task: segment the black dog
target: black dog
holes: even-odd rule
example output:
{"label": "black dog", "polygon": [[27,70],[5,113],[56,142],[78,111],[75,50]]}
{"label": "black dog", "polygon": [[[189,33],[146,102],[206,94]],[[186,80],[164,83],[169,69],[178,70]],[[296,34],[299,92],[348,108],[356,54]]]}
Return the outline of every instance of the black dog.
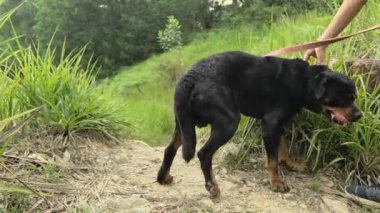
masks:
{"label": "black dog", "polygon": [[205,186],[212,196],[219,196],[220,192],[212,173],[212,155],[233,136],[238,126],[240,119],[240,113],[262,120],[263,135],[267,156],[267,169],[271,186],[274,191],[284,192],[289,191],[289,187],[279,178],[277,170],[279,160],[294,170],[303,170],[302,165],[290,160],[285,142],[282,142],[282,129],[284,124],[295,114],[303,108],[319,113],[323,112],[333,121],[344,124],[358,120],[361,116],[361,112],[353,105],[356,95],[354,83],[346,76],[332,71],[327,66],[312,66],[300,59],[284,59],[272,57],[257,57],[241,52],[226,52],[209,57],[198,62],[180,79],[176,87],[174,105],[176,124],[174,135],[170,145],[166,148],[163,162],[156,180],[163,185],[173,182],[169,172],[174,157],[179,147],[183,145],[183,157],[187,162],[191,160],[195,153],[196,141],[195,126],[203,126],[210,124],[212,128],[210,138],[198,153],[206,184]]}

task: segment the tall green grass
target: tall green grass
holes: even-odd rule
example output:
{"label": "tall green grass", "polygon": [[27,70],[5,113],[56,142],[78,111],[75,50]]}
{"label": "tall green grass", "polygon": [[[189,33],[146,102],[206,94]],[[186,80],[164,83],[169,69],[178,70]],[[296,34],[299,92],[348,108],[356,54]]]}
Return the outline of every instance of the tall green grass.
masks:
{"label": "tall green grass", "polygon": [[94,65],[89,64],[87,67],[81,67],[81,62],[85,49],[81,49],[76,52],[67,53],[63,50],[58,56],[50,46],[41,54],[42,51],[37,47],[32,47],[24,48],[19,44],[19,51],[14,53],[12,68],[19,82],[18,89],[16,94],[17,102],[22,108],[27,109],[42,105],[46,105],[47,109],[37,118],[39,123],[67,136],[80,132],[89,131],[97,131],[113,138],[127,123],[118,117],[118,111],[119,107],[102,95],[95,82]]}
{"label": "tall green grass", "polygon": [[[86,48],[80,48],[76,51],[66,53],[63,47],[61,52],[56,52],[54,47],[49,44],[47,49],[42,49],[37,45],[23,46],[20,41],[19,36],[14,31],[14,38],[0,42],[0,78],[1,82],[0,89],[0,119],[7,118],[23,111],[26,111],[44,105],[45,107],[31,122],[32,126],[38,129],[46,129],[55,134],[61,134],[65,137],[71,137],[73,134],[87,132],[98,132],[116,140],[118,135],[127,125],[125,121],[119,117],[119,111],[123,105],[115,100],[110,99],[104,95],[101,89],[95,81],[96,74],[94,63],[88,64],[87,68],[80,65]],[[0,27],[4,25],[16,9],[1,16],[0,21]]]}

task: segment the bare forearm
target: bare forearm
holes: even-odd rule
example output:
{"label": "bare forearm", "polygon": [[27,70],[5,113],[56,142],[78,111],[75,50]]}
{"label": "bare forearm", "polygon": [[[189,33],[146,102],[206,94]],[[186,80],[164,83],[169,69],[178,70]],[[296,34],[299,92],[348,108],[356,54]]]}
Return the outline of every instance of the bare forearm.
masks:
{"label": "bare forearm", "polygon": [[324,39],[336,37],[352,20],[359,12],[363,6],[367,1],[368,0],[344,0],[341,6],[332,20],[329,25],[324,32],[320,37],[320,39]]}

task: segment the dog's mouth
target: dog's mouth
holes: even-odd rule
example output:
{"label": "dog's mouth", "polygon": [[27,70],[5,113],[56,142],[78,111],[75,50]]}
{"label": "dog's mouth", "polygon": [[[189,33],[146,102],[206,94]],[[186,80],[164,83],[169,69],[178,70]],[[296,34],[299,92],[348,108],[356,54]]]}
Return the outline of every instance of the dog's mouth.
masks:
{"label": "dog's mouth", "polygon": [[339,112],[340,111],[336,111],[328,110],[327,108],[326,113],[327,115],[332,122],[345,126],[349,124],[349,120],[344,114]]}
{"label": "dog's mouth", "polygon": [[338,108],[324,106],[324,112],[326,116],[332,122],[345,126],[349,124],[350,122],[350,115],[351,110],[348,108]]}

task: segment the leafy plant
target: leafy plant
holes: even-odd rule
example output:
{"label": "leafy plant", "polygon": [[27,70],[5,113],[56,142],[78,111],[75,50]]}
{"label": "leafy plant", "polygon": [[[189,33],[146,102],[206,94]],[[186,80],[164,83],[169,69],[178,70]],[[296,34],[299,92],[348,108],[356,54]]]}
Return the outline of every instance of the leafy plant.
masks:
{"label": "leafy plant", "polygon": [[183,46],[182,42],[182,38],[181,25],[180,25],[178,20],[173,16],[169,16],[167,22],[166,27],[164,30],[160,30],[158,33],[158,40],[161,47],[163,49],[166,51],[173,49],[181,48]]}

